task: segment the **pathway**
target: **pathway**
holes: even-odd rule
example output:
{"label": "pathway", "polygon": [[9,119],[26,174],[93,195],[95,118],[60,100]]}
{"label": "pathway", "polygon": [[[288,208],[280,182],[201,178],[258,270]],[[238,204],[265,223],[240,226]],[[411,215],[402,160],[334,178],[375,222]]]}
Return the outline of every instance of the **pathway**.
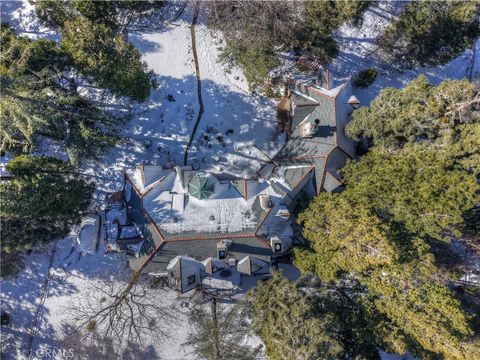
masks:
{"label": "pathway", "polygon": [[195,137],[196,132],[201,120],[202,116],[204,112],[204,107],[202,97],[201,80],[200,73],[200,69],[197,51],[196,42],[195,27],[197,23],[200,7],[201,1],[196,1],[193,19],[190,28],[192,43],[192,49],[194,58],[196,75],[197,87],[197,95],[199,106],[199,110],[193,130],[188,143],[185,149],[184,158],[184,165],[187,165],[189,152],[191,146]]}

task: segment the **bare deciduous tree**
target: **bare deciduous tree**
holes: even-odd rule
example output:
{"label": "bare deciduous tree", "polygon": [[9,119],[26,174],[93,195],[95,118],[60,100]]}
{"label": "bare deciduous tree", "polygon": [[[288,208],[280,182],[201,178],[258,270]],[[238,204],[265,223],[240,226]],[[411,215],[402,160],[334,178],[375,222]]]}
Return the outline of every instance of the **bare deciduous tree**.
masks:
{"label": "bare deciduous tree", "polygon": [[245,43],[254,43],[260,46],[272,46],[295,41],[304,4],[296,1],[247,1],[243,0],[233,1],[216,1],[207,2],[206,5],[213,25],[223,31],[227,38]]}
{"label": "bare deciduous tree", "polygon": [[146,281],[142,279],[141,274],[136,272],[128,283],[111,278],[91,281],[87,284],[89,288],[82,291],[82,295],[69,309],[74,315],[76,321],[85,338],[92,334],[97,333],[111,340],[118,346],[123,345],[128,341],[142,345],[154,339],[167,338],[169,335],[162,323],[172,323],[174,317],[171,305],[166,304],[157,291],[148,288]]}
{"label": "bare deciduous tree", "polygon": [[60,338],[54,343],[58,353],[73,354],[74,359],[95,360],[99,359],[110,360],[115,360],[120,358],[125,360],[158,359],[159,357],[152,345],[145,347],[138,344],[128,341],[122,349],[115,346],[115,342],[111,339],[101,336],[98,332],[93,331],[90,336],[90,341],[85,342],[81,330],[68,324],[63,324]]}

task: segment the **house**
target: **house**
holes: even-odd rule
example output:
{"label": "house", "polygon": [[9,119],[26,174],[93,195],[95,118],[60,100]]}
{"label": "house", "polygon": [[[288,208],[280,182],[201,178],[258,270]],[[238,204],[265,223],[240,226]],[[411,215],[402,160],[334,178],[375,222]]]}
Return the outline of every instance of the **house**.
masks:
{"label": "house", "polygon": [[183,293],[204,284],[206,280],[220,282],[222,277],[246,276],[268,274],[272,265],[291,251],[294,240],[291,214],[300,195],[305,194],[312,196],[322,191],[338,191],[342,186],[338,172],[347,160],[355,156],[354,145],[344,134],[344,128],[358,100],[352,94],[349,79],[337,85],[328,70],[321,69],[316,80],[305,83],[292,83],[290,89],[290,104],[291,125],[288,129],[288,140],[272,161],[265,164],[255,179],[235,179],[219,174],[196,170],[188,166],[179,166],[172,168],[150,165],[141,165],[125,173],[124,202],[125,220],[119,221],[120,216],[115,216],[119,228],[114,228],[113,233],[120,248],[125,248],[132,254],[129,263],[132,268],[153,275],[164,276],[173,280],[175,287]]}

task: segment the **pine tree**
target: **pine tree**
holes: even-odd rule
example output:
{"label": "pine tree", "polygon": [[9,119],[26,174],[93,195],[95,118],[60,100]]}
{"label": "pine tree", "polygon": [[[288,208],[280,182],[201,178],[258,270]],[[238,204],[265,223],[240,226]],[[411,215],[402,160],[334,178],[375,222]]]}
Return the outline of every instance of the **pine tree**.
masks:
{"label": "pine tree", "polygon": [[0,103],[4,121],[0,122],[0,132],[1,138],[0,149],[21,152],[29,152],[34,148],[40,136],[48,137],[63,143],[72,162],[76,162],[82,158],[99,156],[105,148],[118,142],[118,128],[126,120],[104,111],[81,97],[76,90],[73,79],[66,76],[64,72],[71,64],[70,58],[61,52],[54,42],[45,40],[33,41],[24,37],[16,37],[12,30],[2,26],[2,55],[0,59],[0,67],[2,74]]}
{"label": "pine tree", "polygon": [[438,278],[439,270],[435,267],[433,256],[428,252],[428,248],[421,240],[417,240],[417,254],[410,254],[414,259],[390,266],[380,267],[366,276],[361,280],[368,288],[369,295],[377,311],[384,315],[405,334],[415,340],[423,349],[436,354],[443,354],[446,358],[459,359],[470,359],[471,350],[464,348],[470,338],[474,333],[471,326],[471,317],[465,312],[460,303],[446,286],[440,283]]}
{"label": "pine tree", "polygon": [[287,279],[277,273],[267,282],[259,282],[250,294],[249,298],[253,328],[264,341],[269,359],[276,360],[288,360],[292,359],[305,360],[314,358],[329,359],[339,357],[343,350],[341,343],[333,335],[335,326],[335,322],[332,314],[328,313],[316,316],[317,310],[314,305],[314,298],[309,296],[294,283],[289,283]]}
{"label": "pine tree", "polygon": [[473,84],[465,80],[450,80],[442,82],[438,87],[430,84],[425,76],[421,75],[402,89],[384,88],[377,97],[372,101],[368,107],[363,107],[353,113],[353,118],[346,128],[347,135],[358,141],[363,138],[369,139],[373,144],[383,146],[389,149],[397,149],[409,142],[424,140],[432,141],[449,132],[461,123],[470,123],[478,120],[479,116],[470,114],[477,109],[480,101],[478,93]]}
{"label": "pine tree", "polygon": [[374,1],[304,1],[300,2],[278,1],[243,1],[213,1],[209,3],[209,10],[210,20],[214,27],[222,31],[226,40],[226,45],[222,52],[222,57],[227,63],[238,65],[242,68],[248,81],[250,88],[254,88],[264,81],[271,70],[280,64],[279,48],[299,48],[307,50],[317,56],[324,64],[328,64],[338,53],[338,47],[332,36],[333,32],[344,23],[350,21],[358,23],[362,17],[364,12]]}
{"label": "pine tree", "polygon": [[[388,89],[381,93],[368,109],[357,111],[348,131],[359,139],[366,136],[374,144],[358,162],[350,162],[341,170],[346,190],[338,194],[320,194],[298,218],[303,224],[307,247],[295,250],[295,262],[304,273],[314,272],[335,284],[353,279],[362,285],[357,293],[362,295],[361,303],[367,320],[366,327],[381,348],[401,353],[409,351],[422,358],[471,359],[478,357],[478,336],[473,325],[479,316],[471,317],[448,287],[450,269],[440,268],[441,242],[460,236],[476,223],[472,220],[479,203],[480,186],[477,179],[480,169],[480,119],[478,115],[478,94],[476,89],[466,81],[447,81],[435,88],[424,78],[419,78],[402,90]],[[385,255],[384,260],[371,256],[376,251]]]}
{"label": "pine tree", "polygon": [[72,166],[54,158],[40,157],[30,157],[22,155],[15,158],[8,163],[6,169],[15,177],[11,180],[0,184],[0,216],[2,224],[2,250],[11,251],[27,248],[36,243],[48,241],[66,235],[71,225],[78,223],[90,204],[90,199],[93,192],[93,185],[87,183],[76,175]]}
{"label": "pine tree", "polygon": [[108,27],[117,33],[121,33],[125,28],[143,21],[148,21],[150,17],[161,11],[165,6],[165,1],[157,0],[140,1],[122,0],[110,0],[106,1],[86,0],[43,0],[35,2],[35,9],[38,17],[48,26],[61,29],[67,20],[72,20],[78,17],[84,17],[94,23],[99,23]]}
{"label": "pine tree", "polygon": [[212,360],[253,360],[259,358],[259,354],[249,346],[244,344],[245,340],[249,333],[249,326],[245,319],[245,309],[242,304],[232,305],[227,308],[222,308],[218,303],[217,299],[213,297],[210,302],[210,313],[202,307],[194,308],[189,318],[194,330],[188,335],[187,342],[182,345],[193,347],[194,353],[199,359]]}
{"label": "pine tree", "polygon": [[305,272],[315,272],[325,281],[338,278],[342,273],[354,271],[359,273],[380,265],[390,264],[398,256],[398,252],[389,240],[389,227],[383,223],[378,217],[367,208],[355,204],[342,195],[322,193],[313,200],[307,211],[300,214],[299,219],[303,226],[303,234],[309,241],[309,249],[298,248],[294,249],[295,253],[296,265]]}
{"label": "pine tree", "polygon": [[393,63],[403,68],[413,68],[423,66],[434,66],[447,63],[468,48],[480,33],[478,14],[480,7],[479,3],[475,1],[449,1],[415,1],[408,4],[398,18],[392,21],[378,40],[381,57],[388,63]]}
{"label": "pine tree", "polygon": [[153,72],[148,70],[146,63],[141,61],[141,54],[132,44],[126,41],[122,35],[117,35],[105,25],[92,23],[85,18],[78,17],[74,20],[65,22],[62,34],[62,50],[71,57],[75,65],[84,75],[93,77],[98,86],[111,90],[114,95],[127,96],[134,100],[141,102],[149,97],[151,89],[156,86]]}
{"label": "pine tree", "polygon": [[423,144],[410,144],[394,154],[380,148],[373,149],[358,162],[349,164],[342,170],[347,190],[344,196],[366,207],[373,209],[380,215],[394,221],[403,223],[409,232],[442,240],[448,240],[448,236],[454,235],[460,236],[459,228],[464,223],[463,215],[479,201],[478,192],[480,188],[475,174],[467,171],[452,157],[448,148],[442,148],[430,147]]}
{"label": "pine tree", "polygon": [[272,278],[267,281],[260,282],[248,293],[247,300],[253,328],[265,343],[268,358],[277,360],[282,359],[379,359],[377,342],[366,329],[370,327],[370,320],[363,303],[362,289],[355,280],[329,287],[320,283],[317,278],[301,278],[294,282],[290,282],[278,272],[274,272]]}

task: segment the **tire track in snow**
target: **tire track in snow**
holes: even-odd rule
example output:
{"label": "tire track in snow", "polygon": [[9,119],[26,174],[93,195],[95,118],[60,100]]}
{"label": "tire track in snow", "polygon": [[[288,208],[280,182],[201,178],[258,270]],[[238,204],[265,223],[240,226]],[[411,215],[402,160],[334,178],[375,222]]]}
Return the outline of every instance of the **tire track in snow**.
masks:
{"label": "tire track in snow", "polygon": [[200,69],[197,51],[196,45],[196,41],[195,28],[198,18],[200,7],[201,1],[196,1],[195,4],[194,14],[190,28],[191,35],[192,41],[192,50],[194,58],[195,67],[197,84],[197,95],[199,106],[199,110],[196,121],[193,128],[191,136],[187,145],[185,149],[184,156],[184,165],[187,165],[189,152],[191,146],[195,137],[196,132],[204,112],[204,108],[201,91],[201,84]]}

